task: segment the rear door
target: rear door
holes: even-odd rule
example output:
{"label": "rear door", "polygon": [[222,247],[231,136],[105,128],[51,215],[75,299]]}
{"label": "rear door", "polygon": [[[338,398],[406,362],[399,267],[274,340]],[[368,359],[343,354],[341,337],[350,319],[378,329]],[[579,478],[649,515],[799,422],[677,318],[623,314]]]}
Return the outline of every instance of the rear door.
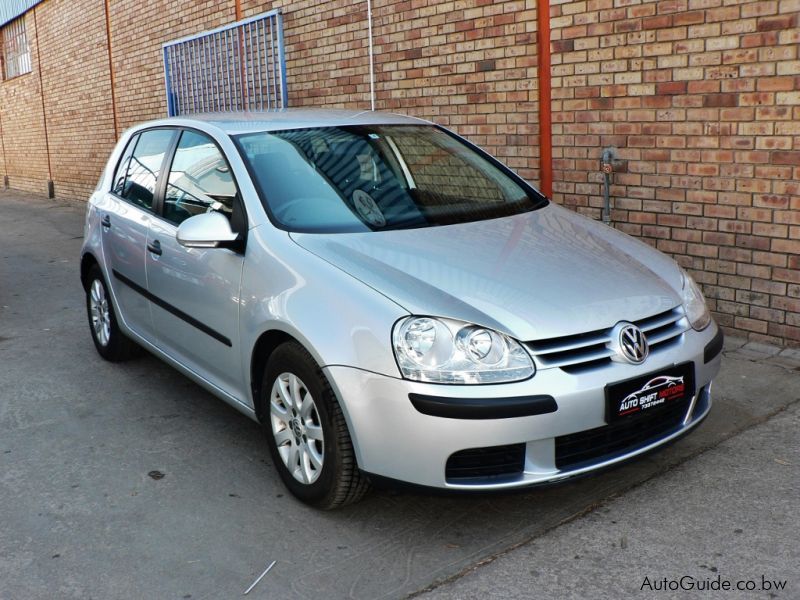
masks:
{"label": "rear door", "polygon": [[145,259],[149,229],[155,212],[155,194],[158,178],[175,132],[169,129],[152,129],[134,135],[128,143],[115,173],[112,189],[106,193],[99,208],[103,234],[103,255],[108,271],[107,275],[122,319],[131,330],[147,339],[151,339],[152,327],[149,302],[146,295],[147,284]]}
{"label": "rear door", "polygon": [[240,286],[244,256],[244,243],[239,251],[226,248],[187,248],[179,244],[176,238],[177,228],[184,220],[199,214],[216,211],[231,219],[233,229],[244,238],[247,232],[246,219],[231,170],[222,152],[213,140],[204,133],[188,129],[181,132],[163,188],[163,204],[160,217],[151,223],[150,244],[158,247],[159,253],[148,253],[146,260],[147,278],[151,295],[154,328],[158,333],[159,345],[168,353],[215,385],[240,398],[248,397],[242,387],[243,378],[238,327]]}

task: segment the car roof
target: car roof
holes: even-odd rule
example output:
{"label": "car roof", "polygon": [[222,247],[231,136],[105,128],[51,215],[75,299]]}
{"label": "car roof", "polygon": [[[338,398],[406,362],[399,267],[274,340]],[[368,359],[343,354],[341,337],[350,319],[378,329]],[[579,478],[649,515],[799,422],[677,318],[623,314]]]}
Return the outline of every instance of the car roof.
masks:
{"label": "car roof", "polygon": [[365,110],[329,109],[296,109],[290,108],[276,110],[203,113],[185,115],[152,121],[138,126],[137,129],[144,126],[190,126],[194,123],[205,123],[215,126],[230,135],[255,132],[350,125],[431,124],[423,119],[398,114]]}

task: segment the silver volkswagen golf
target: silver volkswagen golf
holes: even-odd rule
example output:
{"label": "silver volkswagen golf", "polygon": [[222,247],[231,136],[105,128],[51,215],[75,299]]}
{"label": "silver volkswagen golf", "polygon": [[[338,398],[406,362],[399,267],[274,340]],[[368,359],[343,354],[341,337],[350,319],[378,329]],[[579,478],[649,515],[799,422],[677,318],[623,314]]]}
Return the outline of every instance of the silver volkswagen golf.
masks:
{"label": "silver volkswagen golf", "polygon": [[303,110],[253,114],[219,114],[161,120],[134,127],[121,138],[88,205],[81,265],[91,336],[102,358],[119,362],[144,347],[263,426],[274,463],[290,492],[309,503],[326,509],[358,500],[376,479],[456,490],[500,490],[558,481],[627,460],[671,441],[697,426],[709,413],[711,380],[719,371],[722,337],[696,284],[672,259],[631,237],[555,205],[497,160],[448,130],[415,118],[372,112]]}

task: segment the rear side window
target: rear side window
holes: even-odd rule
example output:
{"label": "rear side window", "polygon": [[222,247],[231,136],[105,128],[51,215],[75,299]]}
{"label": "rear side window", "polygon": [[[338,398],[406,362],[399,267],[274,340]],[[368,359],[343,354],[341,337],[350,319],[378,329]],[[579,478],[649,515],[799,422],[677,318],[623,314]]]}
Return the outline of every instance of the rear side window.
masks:
{"label": "rear side window", "polygon": [[179,224],[191,216],[212,211],[217,211],[230,218],[232,214],[237,193],[236,186],[228,163],[214,142],[207,135],[187,130],[182,132],[174,157],[165,194],[163,213],[164,218],[175,224]]}
{"label": "rear side window", "polygon": [[112,188],[113,193],[121,196],[123,192],[129,164],[132,155],[139,137],[137,133],[130,139],[126,147],[115,173]]}
{"label": "rear side window", "polygon": [[148,210],[152,210],[156,185],[163,161],[175,131],[166,129],[146,131],[141,133],[129,160],[125,178],[120,191],[116,191],[117,177],[115,181],[115,193],[132,203]]}

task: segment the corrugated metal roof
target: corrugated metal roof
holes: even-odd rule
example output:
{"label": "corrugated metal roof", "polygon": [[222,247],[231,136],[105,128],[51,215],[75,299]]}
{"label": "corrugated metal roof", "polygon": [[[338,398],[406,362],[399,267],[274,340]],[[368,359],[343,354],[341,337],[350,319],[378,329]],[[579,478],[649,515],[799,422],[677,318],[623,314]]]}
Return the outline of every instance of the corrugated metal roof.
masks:
{"label": "corrugated metal roof", "polygon": [[31,8],[43,0],[0,0],[0,26],[2,26],[23,14]]}

